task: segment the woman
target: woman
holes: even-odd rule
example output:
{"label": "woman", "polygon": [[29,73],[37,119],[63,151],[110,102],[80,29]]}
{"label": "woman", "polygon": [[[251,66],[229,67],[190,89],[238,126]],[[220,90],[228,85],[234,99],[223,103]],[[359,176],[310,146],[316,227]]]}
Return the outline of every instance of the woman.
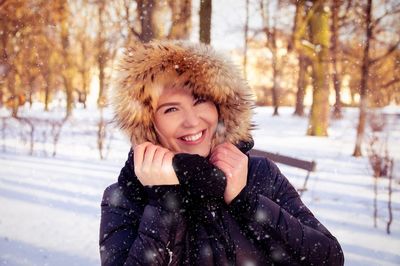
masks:
{"label": "woman", "polygon": [[134,147],[131,151],[117,182],[106,189],[103,196],[100,232],[100,249],[102,265],[326,265],[343,265],[344,260],[342,251],[338,242],[301,201],[298,194],[274,163],[267,159],[248,156],[248,151],[254,146],[251,136],[253,99],[250,89],[233,64],[206,45],[194,45],[183,42],[154,42],[129,48],[122,62],[121,78],[113,96],[116,119],[120,126],[129,136]]}

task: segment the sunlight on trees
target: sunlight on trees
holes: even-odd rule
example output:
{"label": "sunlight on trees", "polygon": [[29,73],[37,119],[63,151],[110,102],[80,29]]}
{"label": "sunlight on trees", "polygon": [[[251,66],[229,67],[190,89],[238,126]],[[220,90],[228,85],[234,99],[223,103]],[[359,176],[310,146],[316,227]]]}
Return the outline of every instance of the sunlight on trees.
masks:
{"label": "sunlight on trees", "polygon": [[[340,120],[344,107],[356,107],[360,110],[354,156],[362,155],[362,145],[366,118],[371,108],[400,103],[400,24],[400,4],[395,0],[375,1],[358,1],[342,0],[338,1],[304,0],[297,1],[283,0],[268,1],[262,0],[252,0],[242,2],[243,10],[235,10],[244,19],[241,28],[233,27],[227,34],[242,34],[246,39],[238,39],[234,49],[227,51],[238,64],[244,64],[244,71],[257,98],[257,104],[274,106],[274,115],[279,115],[278,108],[282,106],[293,106],[295,115],[308,116],[309,126],[306,133],[313,136],[327,136],[331,117]],[[88,99],[95,98],[98,108],[107,108],[107,91],[111,88],[117,60],[125,45],[134,42],[147,42],[153,39],[189,39],[194,42],[213,43],[226,36],[212,36],[213,31],[223,26],[224,18],[236,15],[227,13],[221,16],[217,3],[210,0],[160,0],[119,0],[115,1],[63,0],[48,1],[42,0],[1,0],[0,5],[0,106],[10,110],[10,116],[17,117],[20,106],[42,103],[44,112],[51,111],[54,106],[63,106],[67,118],[80,106],[87,109]]]}

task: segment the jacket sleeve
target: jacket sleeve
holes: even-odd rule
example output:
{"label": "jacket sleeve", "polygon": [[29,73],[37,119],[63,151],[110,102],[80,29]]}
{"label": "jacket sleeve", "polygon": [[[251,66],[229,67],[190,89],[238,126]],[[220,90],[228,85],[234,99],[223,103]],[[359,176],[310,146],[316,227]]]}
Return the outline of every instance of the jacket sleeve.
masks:
{"label": "jacket sleeve", "polygon": [[258,165],[252,178],[250,177],[246,186],[232,202],[229,207],[235,217],[240,220],[260,243],[282,243],[289,254],[285,254],[282,250],[265,247],[272,258],[279,260],[286,256],[292,257],[298,264],[305,265],[344,265],[344,256],[340,245],[336,239],[314,216],[301,200],[297,192],[281,172],[275,164],[268,160],[258,160]]}
{"label": "jacket sleeve", "polygon": [[125,198],[118,184],[114,184],[105,190],[101,206],[100,245],[101,265],[166,265],[171,261],[179,260],[182,251],[181,244],[184,233],[184,222],[178,210],[179,206],[176,190],[176,186],[156,186],[148,188],[149,200],[148,204],[144,206],[138,202],[133,202]]}

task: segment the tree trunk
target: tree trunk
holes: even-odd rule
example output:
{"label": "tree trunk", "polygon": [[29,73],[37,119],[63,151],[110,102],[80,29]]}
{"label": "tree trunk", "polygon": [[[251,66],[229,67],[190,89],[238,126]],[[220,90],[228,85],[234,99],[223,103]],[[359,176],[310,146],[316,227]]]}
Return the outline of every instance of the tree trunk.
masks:
{"label": "tree trunk", "polygon": [[306,75],[307,77],[307,69],[308,65],[307,58],[301,54],[298,56],[299,60],[299,68],[297,86],[296,100],[296,104],[295,108],[294,115],[300,116],[304,116],[304,103],[305,91],[307,84]]}
{"label": "tree trunk", "polygon": [[47,53],[43,53],[42,57],[44,62],[40,67],[40,71],[45,83],[44,88],[44,111],[49,111],[50,93],[50,89],[52,86],[52,73],[50,73],[50,65],[49,54]]}
{"label": "tree trunk", "polygon": [[316,136],[327,136],[329,132],[327,132],[329,120],[329,84],[328,80],[329,58],[329,45],[330,41],[329,18],[329,13],[324,9],[324,4],[320,4],[316,9],[315,13],[310,20],[311,34],[312,39],[316,56],[312,59],[313,73],[313,102],[311,108],[307,135]]}
{"label": "tree trunk", "polygon": [[299,33],[301,24],[305,24],[304,20],[305,12],[305,5],[304,1],[296,1],[296,8],[294,20],[293,27],[292,39],[288,46],[288,51],[291,51],[295,46],[297,49],[299,66],[298,78],[297,83],[296,104],[295,108],[294,115],[303,116],[304,114],[304,101],[305,91],[307,83],[306,78],[307,72],[307,68],[309,64],[308,58],[303,53],[302,49],[298,49],[300,47],[296,47],[296,43],[298,43],[300,38],[306,39],[306,33],[301,34]]}
{"label": "tree trunk", "polygon": [[274,18],[274,25],[272,29],[272,33],[271,30],[268,38],[270,41],[270,46],[269,44],[272,54],[272,58],[273,80],[273,88],[272,86],[273,103],[274,109],[273,116],[275,116],[279,115],[278,111],[279,105],[279,92],[280,88],[279,79],[280,71],[279,71],[277,51],[276,36],[276,22],[277,18],[275,13]]}
{"label": "tree trunk", "polygon": [[83,103],[84,107],[85,110],[87,107],[87,94],[88,90],[87,79],[85,71],[82,74],[81,72],[82,80],[82,88],[83,92],[82,90],[81,102]]}
{"label": "tree trunk", "polygon": [[98,102],[97,100],[98,107],[104,107],[106,103],[105,94],[105,73],[104,68],[105,70],[105,64],[104,60],[100,54],[98,58],[99,76],[99,89]]}
{"label": "tree trunk", "polygon": [[201,0],[200,3],[200,9],[199,13],[200,21],[200,34],[199,32],[200,38],[200,42],[207,44],[210,44],[211,38],[211,27],[212,7],[212,0]]}
{"label": "tree trunk", "polygon": [[44,111],[48,112],[49,111],[49,107],[50,95],[49,96],[50,92],[49,86],[50,85],[46,84],[45,89],[45,94],[44,105],[45,103]]}
{"label": "tree trunk", "polygon": [[249,16],[249,0],[246,0],[246,14],[244,32],[244,42],[243,61],[243,70],[244,78],[247,79],[247,60],[248,42],[248,34]]}
{"label": "tree trunk", "polygon": [[191,14],[192,0],[181,0],[177,1],[173,0],[169,0],[168,2],[172,12],[172,23],[170,31],[168,35],[168,39],[187,39],[190,37],[191,25]]}
{"label": "tree trunk", "polygon": [[332,20],[331,29],[332,33],[331,44],[331,54],[333,71],[332,78],[334,88],[335,92],[335,102],[333,110],[333,118],[337,119],[342,118],[341,101],[341,77],[338,68],[338,64],[337,60],[338,56],[338,35],[339,27],[338,22],[339,18],[338,17],[339,9],[342,3],[341,0],[332,1]]}
{"label": "tree trunk", "polygon": [[73,102],[73,96],[72,73],[72,66],[70,52],[69,32],[68,13],[68,4],[67,0],[63,0],[60,7],[61,25],[61,32],[62,52],[64,63],[62,73],[65,88],[66,92],[66,117],[68,117],[72,114]]}
{"label": "tree trunk", "polygon": [[[82,95],[80,100],[83,104],[85,110],[87,107],[87,103],[88,85],[88,71],[87,66],[85,60],[83,60],[80,72],[82,81]],[[82,58],[84,59],[86,56],[86,49],[85,40],[83,40],[82,43]]]}
{"label": "tree trunk", "polygon": [[137,4],[137,9],[138,15],[140,19],[141,28],[141,32],[139,37],[141,41],[145,43],[150,41],[154,38],[155,34],[154,30],[155,28],[154,22],[153,19],[153,13],[155,4],[155,0],[136,0]]}
{"label": "tree trunk", "polygon": [[105,31],[103,15],[104,15],[105,6],[105,2],[104,1],[100,1],[99,3],[98,10],[99,30],[98,35],[98,51],[97,60],[99,71],[99,93],[97,103],[99,108],[100,108],[104,107],[106,103],[105,90],[105,73],[106,59],[105,44],[105,40],[103,36],[103,32]]}
{"label": "tree trunk", "polygon": [[277,44],[276,35],[277,31],[276,27],[277,21],[277,12],[276,10],[273,19],[273,26],[271,29],[269,22],[270,15],[269,6],[267,2],[264,5],[264,1],[260,1],[260,8],[263,24],[263,29],[267,39],[266,45],[270,51],[272,55],[272,71],[273,69],[272,78],[273,83],[272,88],[272,104],[274,108],[273,116],[279,115],[278,109],[279,107],[279,92],[280,88],[279,79],[280,73],[279,69],[279,65],[277,53]]}
{"label": "tree trunk", "polygon": [[30,76],[28,81],[29,83],[29,89],[28,96],[29,106],[31,110],[33,103],[33,98],[34,86],[35,76]]}
{"label": "tree trunk", "polygon": [[9,92],[11,95],[10,99],[9,100],[9,105],[11,109],[12,113],[12,117],[18,117],[19,101],[19,96],[16,90],[16,72],[14,68],[14,66],[10,66],[10,71],[9,69],[7,83]]}
{"label": "tree trunk", "polygon": [[[89,82],[90,74],[89,72],[90,68],[91,60],[87,60],[88,56],[88,41],[85,32],[83,31],[79,39],[80,45],[81,58],[80,62],[79,71],[81,78],[82,85],[80,90],[79,93],[79,102],[83,103],[84,109],[88,108],[87,107],[87,96],[89,88],[88,89],[89,85],[90,81]],[[85,30],[88,26],[89,21],[87,17],[86,19],[85,17],[83,26]]]}
{"label": "tree trunk", "polygon": [[[3,71],[0,74],[0,80],[6,80],[9,71],[10,65],[9,63],[7,51],[8,35],[7,26],[3,27],[3,32],[1,35],[1,46],[0,63],[3,67]],[[6,87],[4,83],[0,85],[0,108],[4,103],[4,98],[3,100],[4,91]]]}
{"label": "tree trunk", "polygon": [[65,76],[63,79],[65,85],[66,91],[66,117],[67,117],[71,116],[73,108],[73,94],[72,85],[71,81],[69,77]]}
{"label": "tree trunk", "polygon": [[7,25],[3,25],[1,30],[3,31],[1,35],[1,48],[0,61],[0,65],[2,65],[4,69],[3,70],[0,74],[1,74],[0,78],[5,79],[7,76],[8,72],[10,68],[10,64],[8,55],[7,51],[7,47],[9,34],[7,27]]}
{"label": "tree trunk", "polygon": [[368,79],[370,62],[369,55],[370,42],[372,37],[372,26],[371,22],[372,12],[372,0],[368,0],[366,8],[366,16],[365,20],[366,30],[366,36],[364,50],[362,66],[361,72],[360,93],[359,116],[359,124],[358,122],[356,141],[355,148],[353,154],[353,156],[357,157],[362,156],[361,146],[364,135],[366,121],[366,117],[368,104]]}
{"label": "tree trunk", "polygon": [[[272,50],[272,60],[273,78],[272,95],[273,100],[273,104],[274,108],[273,116],[275,116],[279,115],[278,111],[279,105],[279,87],[278,80],[279,72],[277,64],[277,52],[275,40],[273,40],[274,44],[274,48]],[[275,31],[275,27],[273,30]]]}
{"label": "tree trunk", "polygon": [[16,90],[16,77],[17,73],[14,64],[12,64],[12,60],[10,60],[9,55],[7,51],[7,46],[9,42],[8,38],[10,34],[7,29],[7,25],[5,25],[2,28],[3,31],[1,40],[2,44],[2,49],[0,57],[0,63],[4,68],[2,75],[2,78],[0,75],[0,79],[7,80],[6,87],[11,95],[10,99],[6,99],[6,105],[11,108],[13,117],[17,117],[18,113],[19,103],[19,99],[18,94]]}

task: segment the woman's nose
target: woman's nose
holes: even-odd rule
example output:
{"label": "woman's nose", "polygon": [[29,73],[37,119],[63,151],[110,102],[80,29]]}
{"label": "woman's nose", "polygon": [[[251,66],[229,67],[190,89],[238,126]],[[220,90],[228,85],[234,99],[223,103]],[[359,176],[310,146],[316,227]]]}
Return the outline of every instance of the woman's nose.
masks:
{"label": "woman's nose", "polygon": [[184,117],[183,126],[188,127],[194,127],[198,125],[199,125],[200,121],[200,114],[193,109],[189,109],[184,112]]}

